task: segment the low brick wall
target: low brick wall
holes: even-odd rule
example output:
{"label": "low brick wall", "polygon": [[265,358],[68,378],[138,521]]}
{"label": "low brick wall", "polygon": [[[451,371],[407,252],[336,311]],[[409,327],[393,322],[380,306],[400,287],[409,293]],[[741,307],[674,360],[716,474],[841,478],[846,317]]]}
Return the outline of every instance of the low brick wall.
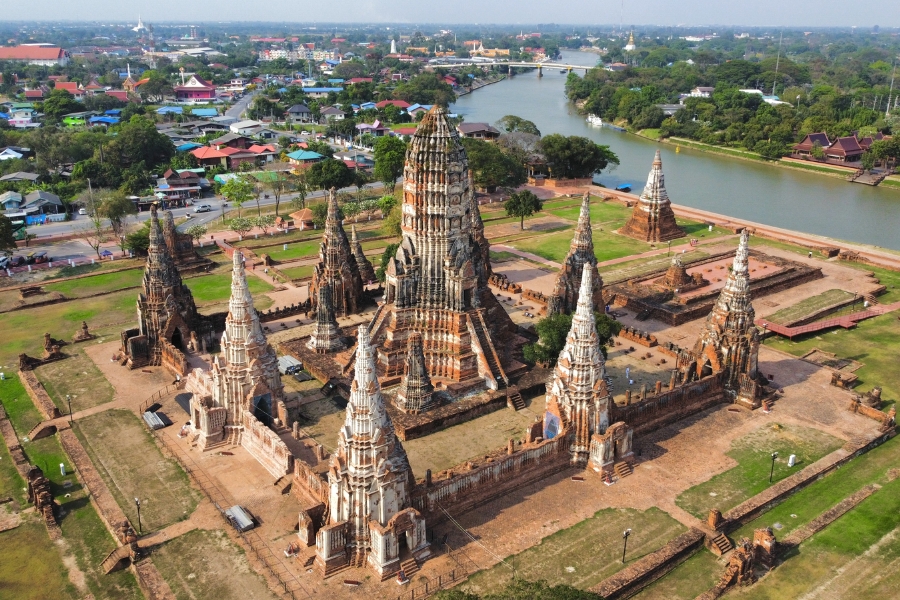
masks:
{"label": "low brick wall", "polygon": [[727,533],[753,520],[788,497],[860,455],[883,443],[895,435],[895,429],[891,427],[889,431],[879,434],[876,438],[851,440],[845,446],[770,487],[724,514],[719,529]]}
{"label": "low brick wall", "polygon": [[10,454],[17,471],[24,480],[28,472],[29,462],[19,442],[18,438],[14,429],[6,414],[4,407],[0,404],[0,435],[3,439]]}
{"label": "low brick wall", "polygon": [[33,371],[25,371],[19,370],[18,375],[23,386],[44,418],[48,420],[58,418],[62,416],[60,410],[56,407],[43,385],[38,379]]}
{"label": "low brick wall", "polygon": [[664,575],[685,560],[702,547],[705,536],[704,532],[697,528],[693,528],[674,539],[658,550],[643,557],[631,565],[593,587],[588,590],[596,593],[606,600],[612,600],[629,597]]}
{"label": "low brick wall", "polygon": [[875,408],[864,405],[859,402],[853,401],[850,406],[851,412],[855,412],[862,415],[877,421],[884,425],[888,424],[890,420],[890,416],[882,411]]}
{"label": "low brick wall", "polygon": [[615,405],[611,406],[611,422],[623,421],[633,428],[635,435],[656,430],[728,400],[721,379],[721,373],[697,381],[682,385],[658,395],[652,394],[644,399],[625,406]]}
{"label": "low brick wall", "polygon": [[881,487],[877,485],[871,484],[866,486],[859,491],[845,499],[809,523],[793,532],[778,543],[779,554],[783,554],[795,547],[839,518],[873,494]]}

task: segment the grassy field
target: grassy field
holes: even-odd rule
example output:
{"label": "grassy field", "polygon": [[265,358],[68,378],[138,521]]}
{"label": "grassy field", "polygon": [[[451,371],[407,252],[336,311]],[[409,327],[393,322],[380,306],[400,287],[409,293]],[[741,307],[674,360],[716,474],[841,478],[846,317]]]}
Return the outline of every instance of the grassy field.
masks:
{"label": "grassy field", "polygon": [[4,498],[13,497],[12,509],[19,510],[25,508],[27,500],[25,489],[25,482],[19,474],[14,464],[7,448],[5,444],[0,444],[0,497]]}
{"label": "grassy field", "polygon": [[33,356],[40,356],[42,351],[43,333],[48,331],[56,338],[69,339],[80,327],[81,321],[87,321],[91,330],[95,332],[102,328],[112,325],[122,325],[136,322],[135,309],[136,293],[133,289],[120,292],[74,301],[0,314],[0,329],[3,333],[3,342],[0,346],[0,365],[12,366],[18,354],[25,352]]}
{"label": "grassy field", "polygon": [[167,542],[154,551],[153,561],[178,600],[192,600],[212,598],[219,600],[275,599],[274,595],[268,590],[264,580],[252,571],[242,551],[230,541],[224,532],[194,530]]}
{"label": "grassy field", "polygon": [[[189,279],[185,281],[190,289],[197,304],[220,303],[228,300],[231,293],[231,273],[205,275]],[[271,291],[273,286],[254,276],[248,275],[247,280],[250,292],[255,295]]]}
{"label": "grassy field", "polygon": [[140,419],[131,412],[123,410],[109,410],[76,421],[76,432],[95,465],[121,508],[128,514],[133,507],[133,497],[140,497],[142,501],[141,517],[144,531],[160,529],[185,518],[196,508],[197,496],[191,489],[186,475],[177,464],[164,458]]}
{"label": "grassy field", "polygon": [[67,359],[38,367],[35,373],[62,414],[68,414],[69,408],[66,398],[67,394],[71,396],[71,409],[75,412],[112,401],[116,392],[93,362],[84,352],[85,344],[67,346],[63,351],[70,355]]}
{"label": "grassy field", "polygon": [[295,280],[310,277],[314,271],[315,265],[303,265],[303,266],[280,269],[283,274],[290,280]]}
{"label": "grassy field", "polygon": [[834,353],[839,357],[852,359],[863,363],[862,367],[855,372],[861,383],[854,389],[858,392],[867,391],[876,386],[883,387],[882,399],[892,403],[900,397],[900,371],[896,365],[896,345],[900,335],[900,323],[894,314],[888,314],[860,322],[855,328],[847,330],[840,328],[796,338],[792,341],[782,337],[772,337],[766,340],[764,344],[800,357],[815,348]]}
{"label": "grassy field", "polygon": [[[781,309],[769,316],[766,320],[780,324],[790,324],[813,316],[827,308],[853,299],[856,294],[839,289],[832,289],[805,299],[793,305]],[[860,301],[859,306],[861,311],[862,304]]]}
{"label": "grassy field", "polygon": [[43,286],[45,290],[59,292],[69,298],[83,298],[131,287],[140,286],[144,271],[142,267],[129,270],[109,273],[103,273],[91,276],[50,283]]}
{"label": "grassy field", "polygon": [[[632,528],[626,560],[630,562],[658,549],[670,540],[684,532],[686,528],[660,509],[652,508],[644,512],[632,509],[605,509],[598,512],[591,518],[546,537],[537,545],[505,560],[515,569],[518,576],[530,580],[546,580],[550,585],[567,584],[582,589],[589,588],[621,569],[622,530]],[[512,570],[503,563],[473,575],[460,588],[481,594],[496,593],[512,578]]]}
{"label": "grassy field", "polygon": [[36,516],[32,516],[16,529],[0,533],[0,598],[13,600],[75,599],[81,597],[76,588],[66,579],[66,570],[57,551],[50,540],[45,527]]}
{"label": "grassy field", "polygon": [[[85,584],[94,597],[114,600],[131,598],[138,599],[142,598],[134,576],[127,569],[106,576],[100,569],[100,563],[116,546],[116,542],[106,529],[74,474],[72,465],[55,436],[33,441],[22,442],[23,449],[31,463],[40,466],[51,483],[51,491],[60,506],[58,513],[60,524],[66,543],[59,548],[63,555],[74,561],[84,576]],[[9,378],[0,384],[0,398],[20,439],[41,417],[15,377]],[[60,464],[65,465],[66,476],[61,474]],[[53,552],[52,545],[47,538],[47,543]],[[4,548],[0,544],[0,558]],[[39,546],[34,552],[41,551]]]}
{"label": "grassy field", "polygon": [[[842,441],[816,429],[774,424],[760,428],[733,442],[732,448],[727,454],[739,464],[735,467],[683,492],[676,500],[676,504],[699,518],[704,519],[711,508],[719,508],[723,513],[770,486],[771,452],[778,452],[779,456],[775,463],[773,482],[779,481],[842,446]],[[792,468],[787,466],[789,454],[797,454],[797,465]]]}
{"label": "grassy field", "polygon": [[[618,283],[627,279],[646,275],[653,272],[667,269],[671,262],[671,256],[662,254],[657,257],[631,260],[615,264],[597,267],[606,284]],[[683,264],[689,268],[691,263],[710,256],[707,252],[700,250],[693,250],[681,255]]]}
{"label": "grassy field", "polygon": [[638,600],[693,600],[700,594],[712,587],[719,579],[725,567],[712,552],[701,547],[695,554],[661,579],[652,584],[633,597]]}

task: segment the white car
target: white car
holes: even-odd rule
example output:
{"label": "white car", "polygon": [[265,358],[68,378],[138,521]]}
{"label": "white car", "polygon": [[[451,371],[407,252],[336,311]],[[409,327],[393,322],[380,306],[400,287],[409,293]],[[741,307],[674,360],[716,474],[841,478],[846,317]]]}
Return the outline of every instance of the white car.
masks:
{"label": "white car", "polygon": [[198,213],[209,212],[213,209],[212,208],[211,206],[207,204],[201,204],[194,207],[194,213]]}

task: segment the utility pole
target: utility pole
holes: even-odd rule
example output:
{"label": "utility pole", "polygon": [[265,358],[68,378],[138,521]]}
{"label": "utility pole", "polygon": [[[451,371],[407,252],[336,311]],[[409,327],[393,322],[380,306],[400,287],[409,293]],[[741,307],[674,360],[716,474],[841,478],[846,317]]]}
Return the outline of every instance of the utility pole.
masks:
{"label": "utility pole", "polygon": [[775,96],[775,90],[777,82],[777,76],[779,67],[780,59],[780,53],[782,45],[783,33],[783,29],[780,35],[778,51],[776,61],[775,78],[773,81],[772,95]]}
{"label": "utility pole", "polygon": [[896,64],[894,64],[893,68],[891,81],[889,94],[885,112],[886,119],[889,115],[891,102],[892,93],[894,84],[894,78],[896,70]]}

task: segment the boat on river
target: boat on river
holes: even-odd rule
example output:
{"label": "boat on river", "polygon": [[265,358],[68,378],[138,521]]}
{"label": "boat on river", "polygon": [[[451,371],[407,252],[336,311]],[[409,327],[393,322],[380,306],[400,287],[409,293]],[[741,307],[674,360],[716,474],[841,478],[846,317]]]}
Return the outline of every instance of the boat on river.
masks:
{"label": "boat on river", "polygon": [[586,120],[590,125],[600,126],[604,125],[601,117],[593,114],[589,114]]}

